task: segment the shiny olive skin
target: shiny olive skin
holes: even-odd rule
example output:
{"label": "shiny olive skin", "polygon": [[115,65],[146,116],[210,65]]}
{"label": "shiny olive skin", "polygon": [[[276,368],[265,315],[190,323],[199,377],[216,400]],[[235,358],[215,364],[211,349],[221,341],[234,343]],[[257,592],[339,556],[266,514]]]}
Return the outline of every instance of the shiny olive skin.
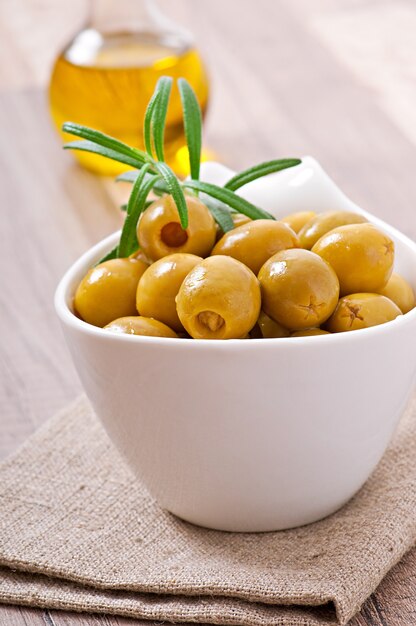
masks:
{"label": "shiny olive skin", "polygon": [[140,260],[122,258],[106,261],[89,270],[80,283],[76,291],[74,301],[74,307],[79,316],[85,321],[93,325],[103,327],[114,319],[136,314],[136,293],[138,282],[148,265]]}
{"label": "shiny olive skin", "polygon": [[129,316],[125,317],[119,318],[111,322],[104,327],[106,330],[117,333],[144,336],[165,337],[172,338],[177,338],[177,334],[170,328],[166,325],[159,321],[151,318],[140,316]]}
{"label": "shiny olive skin", "polygon": [[204,259],[195,255],[184,253],[177,253],[163,257],[155,262],[145,271],[140,280],[137,288],[136,303],[137,309],[140,315],[154,318],[166,324],[177,332],[183,331],[183,327],[177,314],[175,299],[182,283],[188,273]]}
{"label": "shiny olive skin", "polygon": [[241,213],[231,213],[231,217],[235,228],[248,223],[252,221],[252,219],[245,215]]}
{"label": "shiny olive skin", "polygon": [[291,337],[300,337],[313,336],[331,334],[327,331],[319,328],[309,328],[311,329],[307,329],[291,333]]}
{"label": "shiny olive skin", "polygon": [[339,284],[336,274],[329,264],[317,255],[312,252],[302,249],[295,249],[278,252],[263,265],[258,275],[261,287],[263,309],[267,315],[289,330],[300,330],[318,326],[326,320],[333,312],[338,301],[339,291]]}
{"label": "shiny olive skin", "polygon": [[300,242],[300,246],[306,249],[312,249],[315,243],[324,235],[335,228],[345,225],[362,223],[367,222],[366,218],[354,212],[340,211],[328,212],[318,214],[304,225],[298,233]]}
{"label": "shiny olive skin", "polygon": [[384,288],[378,291],[378,293],[387,297],[395,303],[399,307],[403,314],[407,313],[415,307],[415,296],[411,286],[402,276],[396,273],[393,273]]}
{"label": "shiny olive skin", "polygon": [[341,298],[334,312],[327,322],[325,328],[333,333],[357,330],[382,324],[393,320],[397,317],[402,314],[398,306],[392,301],[386,297],[379,294],[369,293],[354,293]]}
{"label": "shiny olive skin", "polygon": [[301,229],[316,216],[316,213],[312,211],[303,211],[290,214],[280,219],[280,220],[288,225],[294,232],[298,234]]}
{"label": "shiny olive skin", "polygon": [[181,252],[193,254],[204,257],[209,255],[216,239],[216,224],[209,210],[198,198],[191,196],[185,196],[188,210],[189,222],[187,229],[182,229],[177,209],[172,196],[165,195],[154,202],[144,211],[139,220],[137,228],[137,235],[140,247],[146,256],[154,261],[173,253]]}
{"label": "shiny olive skin", "polygon": [[258,319],[256,324],[250,333],[252,338],[281,338],[290,336],[290,331],[279,324],[272,319],[262,311],[261,311]]}
{"label": "shiny olive skin", "polygon": [[367,223],[342,226],[334,229],[325,235],[313,246],[312,251],[319,255],[331,265],[337,274],[340,284],[340,296],[360,292],[377,292],[386,285],[392,272],[394,260],[394,243],[389,237],[372,224]]}
{"label": "shiny olive skin", "polygon": [[291,228],[282,222],[264,219],[260,220],[254,220],[240,226],[226,233],[218,242],[213,249],[211,255],[226,255],[234,258],[242,262],[256,274],[260,269],[267,259],[280,250],[299,247],[299,241],[297,236]]}
{"label": "shiny olive skin", "polygon": [[176,301],[178,316],[186,331],[195,339],[237,339],[245,337],[255,324],[259,316],[261,303],[260,287],[257,278],[244,264],[228,256],[217,255],[206,259],[200,263],[187,275],[180,288]]}

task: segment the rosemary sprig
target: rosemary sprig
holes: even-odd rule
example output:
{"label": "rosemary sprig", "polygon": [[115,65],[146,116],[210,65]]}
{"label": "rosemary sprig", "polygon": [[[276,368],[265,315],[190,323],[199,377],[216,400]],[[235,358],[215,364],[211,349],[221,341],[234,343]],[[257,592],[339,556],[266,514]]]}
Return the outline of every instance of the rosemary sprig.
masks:
{"label": "rosemary sprig", "polygon": [[246,184],[266,175],[299,165],[302,160],[293,158],[294,159],[289,159],[273,160],[261,163],[245,170],[237,174],[228,181],[224,186],[226,188],[234,191]]}
{"label": "rosemary sprig", "polygon": [[[136,161],[141,167],[148,159],[147,154],[139,149],[133,148],[122,142],[112,137],[101,132],[82,125],[71,122],[67,122],[63,124],[63,131],[82,138],[91,142],[96,145],[119,154],[120,155],[124,155]],[[72,146],[67,144],[63,148],[71,148]]]}
{"label": "rosemary sprig", "polygon": [[203,201],[209,209],[215,220],[223,232],[225,233],[234,228],[234,223],[232,219],[232,214],[229,207],[223,203],[207,195],[203,197]]}
{"label": "rosemary sprig", "polygon": [[182,228],[186,229],[188,225],[188,214],[186,202],[182,186],[180,182],[170,167],[166,163],[158,162],[154,164],[155,166],[162,177],[169,191],[173,198],[177,208]]}
{"label": "rosemary sprig", "polygon": [[200,170],[201,155],[202,145],[202,118],[200,106],[193,90],[185,79],[179,78],[178,85],[181,99],[183,115],[185,135],[188,148],[189,157],[190,175],[193,180],[199,180]]}
{"label": "rosemary sprig", "polygon": [[144,128],[143,130],[144,142],[147,153],[153,156],[152,133],[152,121],[154,110],[160,97],[160,92],[156,89],[150,101],[146,110],[144,121]]}
{"label": "rosemary sprig", "polygon": [[126,216],[119,243],[102,260],[128,256],[138,249],[137,232],[137,224],[141,214],[152,201],[148,198],[150,192],[160,196],[167,193],[171,195],[176,205],[182,228],[186,229],[188,225],[188,213],[184,191],[196,194],[202,193],[204,201],[216,221],[224,232],[233,228],[232,212],[236,211],[244,214],[253,219],[275,219],[268,212],[254,205],[234,192],[244,185],[265,175],[298,165],[301,161],[295,158],[269,161],[254,166],[235,175],[222,187],[199,180],[200,170],[202,138],[202,121],[200,107],[194,92],[188,82],[182,78],[177,81],[182,107],[185,134],[189,156],[190,178],[182,182],[165,162],[164,151],[164,133],[169,102],[173,80],[168,77],[160,77],[145,114],[143,131],[145,151],[137,149],[101,132],[69,121],[63,125],[63,130],[81,139],[65,144],[64,149],[87,151],[130,166],[135,170],[123,173],[117,180],[134,183],[126,208]]}
{"label": "rosemary sprig", "polygon": [[[116,177],[116,182],[125,182],[134,183],[139,175],[140,171],[134,170],[130,170],[123,173]],[[164,181],[160,179],[160,180],[156,181],[155,185],[153,188],[153,193],[159,196],[170,193]]]}
{"label": "rosemary sprig", "polygon": [[149,163],[143,166],[133,186],[127,206],[127,213],[122,230],[118,249],[117,256],[122,258],[128,256],[139,248],[136,229],[139,217],[145,207],[145,203],[148,195],[159,176],[153,176],[145,181],[145,177],[150,167]]}
{"label": "rosemary sprig", "polygon": [[143,162],[137,158],[123,154],[117,151],[96,144],[92,141],[87,140],[83,141],[77,141],[69,142],[62,147],[65,149],[78,150],[96,154],[124,164],[132,167],[136,167],[140,168],[143,164]]}
{"label": "rosemary sprig", "polygon": [[271,214],[264,210],[259,208],[227,188],[218,186],[213,184],[200,181],[189,180],[183,182],[183,187],[200,191],[222,202],[237,211],[246,215],[252,219],[275,219]]}
{"label": "rosemary sprig", "polygon": [[150,101],[146,111],[144,123],[144,130],[146,151],[150,157],[153,157],[152,144],[153,144],[158,161],[164,161],[164,134],[168,107],[173,79],[165,76],[160,78],[156,86],[155,91]]}
{"label": "rosemary sprig", "polygon": [[[144,207],[144,209],[148,208],[154,201],[155,200],[146,200]],[[127,210],[127,204],[122,204],[121,206],[120,204],[120,209],[122,212],[126,212]],[[154,187],[153,190],[154,192]]]}

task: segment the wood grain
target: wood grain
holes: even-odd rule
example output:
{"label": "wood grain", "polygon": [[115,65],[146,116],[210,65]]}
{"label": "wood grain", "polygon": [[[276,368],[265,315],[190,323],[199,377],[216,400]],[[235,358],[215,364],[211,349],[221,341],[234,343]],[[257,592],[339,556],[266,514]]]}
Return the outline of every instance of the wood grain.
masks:
{"label": "wood grain", "polygon": [[[415,194],[416,119],[403,99],[416,89],[416,43],[406,35],[406,73],[400,47],[402,36],[416,20],[416,4],[410,0],[394,4],[380,0],[316,0],[312,3],[302,0],[227,0],[160,0],[161,8],[194,32],[212,77],[212,98],[205,138],[221,159],[236,169],[270,157],[313,154],[351,198],[416,239]],[[79,392],[80,387],[53,311],[53,291],[64,270],[84,250],[117,227],[121,220],[114,201],[119,195],[111,181],[101,180],[78,168],[69,154],[64,153],[50,123],[45,98],[46,81],[55,55],[73,30],[79,27],[86,15],[86,0],[35,0],[4,0],[0,5],[0,192],[2,215],[0,234],[1,281],[0,308],[2,335],[0,361],[0,458],[13,451],[42,422]],[[393,569],[349,626],[410,626],[416,623],[416,551],[412,551]],[[0,606],[0,626],[120,626],[141,623],[137,620]],[[371,24],[371,37],[360,38],[364,25]],[[392,77],[400,77],[400,88],[392,89]],[[388,59],[388,66],[374,76],[374,68],[381,68]]]}

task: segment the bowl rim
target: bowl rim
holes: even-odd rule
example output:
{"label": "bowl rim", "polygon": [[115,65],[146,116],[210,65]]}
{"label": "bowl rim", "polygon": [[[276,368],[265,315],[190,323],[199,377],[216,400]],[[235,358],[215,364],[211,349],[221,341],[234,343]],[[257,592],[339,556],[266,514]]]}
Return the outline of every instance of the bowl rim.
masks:
{"label": "bowl rim", "polygon": [[[92,265],[113,247],[121,231],[117,230],[91,247],[74,262],[65,273],[59,282],[55,292],[54,300],[55,310],[61,322],[84,334],[111,342],[149,343],[170,345],[174,348],[189,349],[208,349],[219,348],[228,350],[232,347],[239,349],[268,349],[272,346],[284,346],[293,345],[294,349],[307,345],[317,347],[322,341],[326,346],[347,341],[362,341],[364,337],[391,332],[416,321],[416,307],[407,313],[400,316],[390,322],[352,332],[332,333],[328,335],[320,335],[301,337],[263,338],[246,340],[238,339],[209,339],[187,340],[176,338],[141,336],[109,332],[100,327],[94,326],[77,317],[68,304],[76,277],[80,274],[84,275]],[[399,240],[401,244],[410,249],[415,256],[416,262],[416,243],[401,232],[375,216],[356,205],[353,205],[357,212],[364,215],[371,222]]]}

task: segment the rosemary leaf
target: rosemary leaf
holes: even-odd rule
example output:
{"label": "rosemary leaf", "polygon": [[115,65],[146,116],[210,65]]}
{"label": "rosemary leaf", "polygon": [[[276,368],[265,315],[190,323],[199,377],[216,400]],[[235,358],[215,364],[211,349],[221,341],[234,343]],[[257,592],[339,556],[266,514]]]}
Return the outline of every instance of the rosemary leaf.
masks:
{"label": "rosemary leaf", "polygon": [[202,121],[201,110],[195,94],[191,86],[183,77],[178,80],[178,86],[180,94],[182,106],[184,127],[188,149],[189,157],[190,175],[192,179],[199,180],[200,170],[202,139]]}
{"label": "rosemary leaf", "polygon": [[[153,200],[146,200],[144,207],[144,209],[146,209],[155,201]],[[127,210],[127,204],[123,204],[120,206],[120,210],[123,212],[126,212]]]}
{"label": "rosemary leaf", "polygon": [[[125,182],[134,183],[140,173],[136,170],[130,170],[123,173],[116,178],[116,182]],[[156,195],[160,196],[165,193],[170,193],[165,183],[161,180],[157,180],[153,188],[153,191]],[[151,174],[147,174],[148,177]]]}
{"label": "rosemary leaf", "polygon": [[148,161],[148,155],[144,152],[135,148],[133,148],[122,142],[112,137],[101,132],[82,125],[71,122],[67,122],[63,124],[62,130],[68,133],[82,138],[126,156],[128,156],[141,162],[142,164]]}
{"label": "rosemary leaf", "polygon": [[283,159],[264,162],[247,169],[237,174],[228,181],[224,186],[224,187],[234,191],[246,184],[261,177],[268,175],[268,174],[283,170],[300,164],[302,160],[295,158]]}
{"label": "rosemary leaf", "polygon": [[182,183],[184,187],[198,190],[205,193],[213,198],[222,202],[238,212],[242,213],[253,219],[276,219],[266,211],[257,207],[243,198],[239,196],[229,189],[219,187],[213,184],[200,181],[189,180]]}
{"label": "rosemary leaf", "polygon": [[145,179],[146,174],[151,164],[145,164],[142,169],[134,184],[127,206],[127,212],[120,239],[117,256],[121,258],[127,257],[136,250],[138,246],[137,233],[137,225],[139,217],[144,209],[148,194],[156,181],[157,177]]}
{"label": "rosemary leaf", "polygon": [[160,162],[156,162],[153,164],[163,178],[169,192],[172,196],[177,208],[182,228],[185,229],[188,227],[188,212],[185,197],[180,182],[169,166],[165,163]]}
{"label": "rosemary leaf", "polygon": [[153,107],[151,118],[151,125],[154,148],[158,159],[162,162],[164,161],[164,137],[166,118],[173,79],[171,77],[163,76],[158,81],[155,92],[155,103]]}
{"label": "rosemary leaf", "polygon": [[155,107],[160,97],[160,91],[155,90],[150,100],[146,109],[144,121],[144,141],[146,150],[149,155],[153,158],[152,134],[152,119],[154,112]]}
{"label": "rosemary leaf", "polygon": [[224,233],[225,233],[234,228],[234,223],[231,216],[231,211],[225,204],[206,195],[202,199],[201,197],[202,202],[207,206],[214,218],[216,222]]}
{"label": "rosemary leaf", "polygon": [[143,166],[143,162],[139,159],[128,156],[107,148],[98,145],[90,141],[84,140],[80,140],[67,143],[63,147],[64,149],[79,150],[100,155],[104,157],[136,168],[140,168]]}

